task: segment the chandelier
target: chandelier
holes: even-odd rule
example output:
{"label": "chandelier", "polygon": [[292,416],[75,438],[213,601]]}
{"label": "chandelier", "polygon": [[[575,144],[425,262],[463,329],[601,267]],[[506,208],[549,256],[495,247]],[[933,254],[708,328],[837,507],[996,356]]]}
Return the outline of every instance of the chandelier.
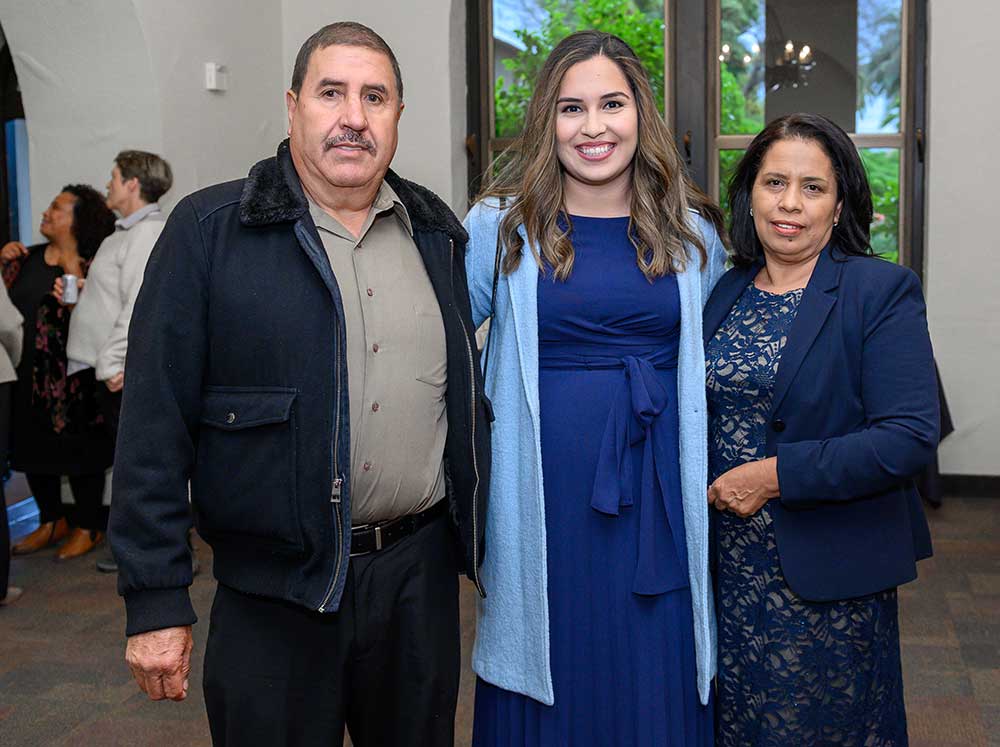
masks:
{"label": "chandelier", "polygon": [[782,88],[790,88],[795,89],[809,85],[809,75],[816,65],[812,50],[809,44],[802,44],[797,50],[794,41],[787,40],[783,49],[772,64],[767,65],[765,71],[765,82],[769,92],[775,92]]}

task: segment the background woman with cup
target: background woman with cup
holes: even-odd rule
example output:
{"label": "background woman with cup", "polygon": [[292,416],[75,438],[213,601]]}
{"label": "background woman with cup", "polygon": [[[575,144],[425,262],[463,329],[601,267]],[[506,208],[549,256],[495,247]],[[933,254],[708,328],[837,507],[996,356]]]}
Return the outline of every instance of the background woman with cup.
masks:
{"label": "background woman with cup", "polygon": [[[68,378],[65,345],[72,306],[58,301],[49,294],[58,278],[69,279],[72,290],[64,299],[69,302],[102,240],[114,230],[114,217],[101,194],[87,185],[70,185],[63,188],[43,214],[39,230],[48,242],[31,247],[12,241],[0,249],[4,279],[13,302],[24,318],[24,344],[13,400],[11,447],[11,467],[24,472],[40,510],[40,527],[12,548],[15,554],[30,554],[70,537],[57,554],[57,559],[68,559],[88,552],[102,539],[108,515],[102,504],[105,471],[112,462],[112,444],[98,412],[92,369]],[[74,498],[74,507],[62,505],[60,492],[62,475],[68,475]]]}

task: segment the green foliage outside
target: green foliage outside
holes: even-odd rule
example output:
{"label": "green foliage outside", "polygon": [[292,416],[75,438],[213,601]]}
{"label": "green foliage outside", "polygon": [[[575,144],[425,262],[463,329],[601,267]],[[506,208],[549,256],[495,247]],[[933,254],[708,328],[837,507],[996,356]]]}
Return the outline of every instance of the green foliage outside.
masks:
{"label": "green foliage outside", "polygon": [[719,153],[720,174],[719,187],[719,203],[728,219],[729,215],[729,205],[728,190],[729,182],[743,154],[743,150],[721,150]]}
{"label": "green foliage outside", "polygon": [[585,0],[578,2],[563,0],[540,0],[539,4],[546,12],[546,19],[538,31],[516,30],[516,34],[525,48],[512,59],[504,60],[504,65],[510,73],[507,85],[499,78],[495,85],[495,120],[497,137],[510,137],[518,134],[522,126],[525,109],[534,89],[535,80],[547,56],[559,41],[577,30],[596,29],[617,35],[630,45],[643,62],[649,75],[659,108],[663,110],[664,72],[664,29],[662,6],[644,9],[633,0]]}
{"label": "green foliage outside", "polygon": [[763,129],[764,121],[763,108],[755,102],[746,98],[742,86],[734,73],[726,66],[721,66],[720,105],[720,131],[725,134],[746,134],[753,135]]}
{"label": "green foliage outside", "polygon": [[872,247],[876,253],[893,262],[898,262],[899,254],[898,246],[899,226],[899,151],[895,149],[862,149],[860,153],[867,172],[873,197],[875,217],[872,226]]}
{"label": "green foliage outside", "polygon": [[[756,134],[766,124],[762,86],[764,74],[760,51],[745,43],[746,35],[759,26],[764,3],[760,0],[721,0],[721,43],[729,50],[720,67],[720,134]],[[759,46],[763,46],[764,39],[758,39]]]}

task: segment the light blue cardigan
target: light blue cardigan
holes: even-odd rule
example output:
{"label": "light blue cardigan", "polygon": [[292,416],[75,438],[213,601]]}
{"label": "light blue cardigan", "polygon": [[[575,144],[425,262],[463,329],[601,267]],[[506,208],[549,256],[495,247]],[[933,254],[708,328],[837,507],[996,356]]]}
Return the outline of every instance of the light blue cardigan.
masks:
{"label": "light blue cardigan", "polygon": [[[516,272],[499,277],[491,356],[485,388],[497,414],[492,433],[492,475],[486,525],[485,556],[481,576],[488,596],[479,602],[477,632],[472,661],[474,671],[487,682],[552,706],[554,699],[550,662],[545,516],[540,442],[537,297],[538,267],[527,247]],[[688,246],[692,259],[678,276],[681,310],[678,388],[682,494],[693,608],[699,696],[706,704],[716,665],[715,620],[708,562],[707,445],[705,369],[702,335],[702,310],[715,284],[724,272],[725,251],[712,225],[694,213],[692,217],[708,250],[709,260],[702,269],[696,251]],[[463,222],[470,236],[466,264],[474,321],[477,326],[489,315],[498,223],[503,216],[497,202],[476,204]]]}

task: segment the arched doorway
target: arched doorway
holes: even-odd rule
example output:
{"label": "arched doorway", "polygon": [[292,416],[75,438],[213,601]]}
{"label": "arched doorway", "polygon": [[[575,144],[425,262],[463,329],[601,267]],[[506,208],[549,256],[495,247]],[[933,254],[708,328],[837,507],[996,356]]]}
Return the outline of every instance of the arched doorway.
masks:
{"label": "arched doorway", "polygon": [[135,4],[130,0],[103,0],[99,4],[55,0],[43,3],[7,3],[0,13],[0,20],[19,86],[28,133],[28,156],[30,172],[30,204],[27,224],[31,235],[18,237],[27,244],[36,237],[39,214],[65,183],[86,183],[101,189],[106,182],[112,157],[125,146],[162,153],[162,116],[157,82],[154,78],[147,37]]}
{"label": "arched doorway", "polygon": [[19,169],[27,170],[24,118],[24,110],[14,64],[2,27],[0,27],[0,246],[11,240],[20,239],[23,231],[20,222],[23,206],[19,200],[19,185],[22,189],[27,185],[26,173],[19,174]]}

